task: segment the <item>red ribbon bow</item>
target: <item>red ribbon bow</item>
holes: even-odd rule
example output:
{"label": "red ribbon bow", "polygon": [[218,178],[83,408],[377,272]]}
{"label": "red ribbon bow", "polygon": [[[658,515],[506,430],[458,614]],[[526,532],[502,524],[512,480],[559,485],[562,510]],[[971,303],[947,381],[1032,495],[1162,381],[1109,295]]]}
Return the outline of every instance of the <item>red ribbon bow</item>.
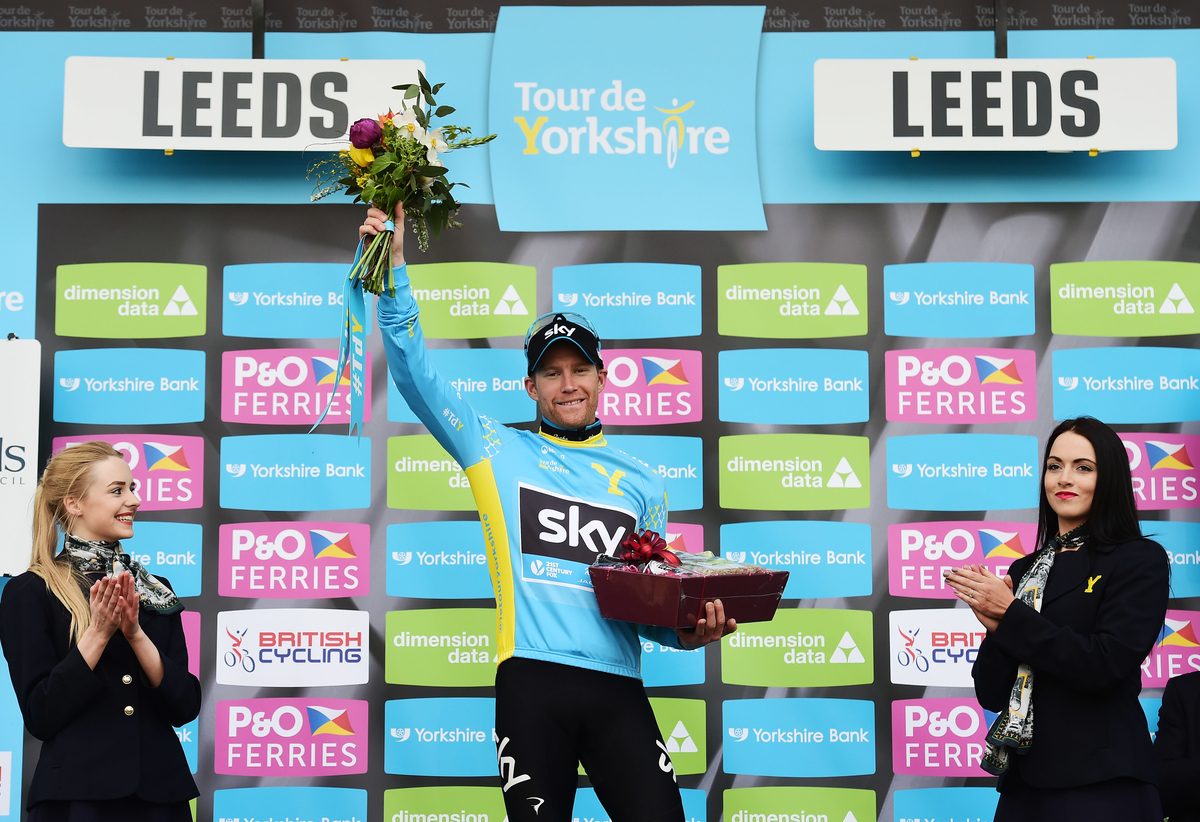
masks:
{"label": "red ribbon bow", "polygon": [[636,533],[632,533],[623,540],[619,546],[621,550],[618,556],[623,561],[635,564],[643,564],[653,559],[676,567],[681,564],[679,557],[669,549],[667,542],[656,532],[649,530],[644,530]]}

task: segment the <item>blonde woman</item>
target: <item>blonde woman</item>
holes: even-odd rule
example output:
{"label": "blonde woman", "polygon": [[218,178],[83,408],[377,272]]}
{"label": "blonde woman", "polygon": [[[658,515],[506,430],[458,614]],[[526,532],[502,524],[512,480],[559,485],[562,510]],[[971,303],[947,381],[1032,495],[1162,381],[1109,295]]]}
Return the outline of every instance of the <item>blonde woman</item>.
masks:
{"label": "blonde woman", "polygon": [[[133,522],[140,503],[127,463],[107,442],[88,442],[64,450],[49,461],[34,497],[34,541],[30,570],[7,583],[0,599],[0,640],[26,727],[43,745],[26,802],[30,822],[191,822],[189,800],[199,795],[173,726],[181,726],[199,716],[200,682],[187,671],[187,651],[179,613],[183,607],[165,580],[154,577],[122,551],[120,540],[133,537]],[[55,555],[60,528],[64,536],[63,550]]]}

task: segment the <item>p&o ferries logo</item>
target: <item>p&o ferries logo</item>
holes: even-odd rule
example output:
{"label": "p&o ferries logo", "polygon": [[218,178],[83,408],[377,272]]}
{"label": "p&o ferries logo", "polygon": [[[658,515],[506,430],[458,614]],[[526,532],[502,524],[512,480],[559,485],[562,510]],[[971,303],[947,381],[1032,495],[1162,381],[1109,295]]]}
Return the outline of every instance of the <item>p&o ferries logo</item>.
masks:
{"label": "p&o ferries logo", "polygon": [[123,456],[130,468],[136,492],[142,500],[142,511],[191,509],[203,507],[203,438],[162,434],[89,434],[69,437],[58,437],[53,440],[53,452],[57,453],[65,448],[91,440],[102,440],[111,443]]}

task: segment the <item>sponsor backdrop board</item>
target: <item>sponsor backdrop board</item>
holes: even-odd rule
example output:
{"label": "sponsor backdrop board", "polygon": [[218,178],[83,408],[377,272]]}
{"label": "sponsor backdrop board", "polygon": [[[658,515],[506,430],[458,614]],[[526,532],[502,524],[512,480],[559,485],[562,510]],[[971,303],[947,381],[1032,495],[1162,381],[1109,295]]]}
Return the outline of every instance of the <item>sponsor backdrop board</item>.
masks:
{"label": "sponsor backdrop board", "polygon": [[[637,234],[624,251],[601,234],[502,233],[491,207],[464,208],[466,229],[409,256],[434,363],[480,411],[508,424],[531,426],[536,406],[525,394],[520,340],[531,319],[549,310],[582,312],[600,328],[609,382],[600,402],[609,442],[651,465],[667,483],[671,543],[792,573],[779,613],[703,651],[684,652],[643,640],[642,672],[691,820],[751,820],[770,813],[836,820],[990,818],[996,795],[978,768],[979,738],[992,719],[975,701],[969,673],[983,630],[941,584],[944,566],[980,562],[1000,574],[1035,549],[1034,521],[1043,437],[1062,413],[1113,413],[1128,454],[1143,528],[1169,552],[1176,600],[1142,674],[1148,715],[1169,677],[1200,668],[1197,493],[1192,308],[1200,284],[1181,237],[1147,248],[1137,240],[1152,226],[1188,224],[1165,205],[1150,217],[1118,206],[1018,206],[1029,247],[1001,252],[960,226],[1001,226],[1002,216],[984,206],[772,207],[768,234],[706,232]],[[9,478],[75,441],[109,439],[128,461],[144,501],[129,551],[183,595],[207,706],[199,721],[178,730],[202,789],[199,819],[284,818],[301,806],[330,819],[417,818],[435,814],[502,817],[493,727],[495,611],[484,540],[465,471],[420,426],[390,379],[377,327],[366,336],[371,396],[365,437],[345,436],[344,376],[336,373],[337,300],[362,209],[352,207],[124,206],[45,207],[40,224],[80,226],[68,239],[43,230],[39,257],[40,429],[0,431],[0,492],[32,488]],[[696,171],[687,129],[705,125],[708,87],[679,98],[685,138],[673,169],[646,135],[647,157],[588,152],[590,134],[579,131],[581,154],[547,152],[541,136],[557,124],[588,129],[588,116],[630,120],[637,141],[637,110],[560,111],[553,71],[531,78],[529,128],[545,115],[536,162],[650,161],[685,176]],[[562,81],[566,105],[574,87],[606,91],[620,79],[623,103],[671,108],[632,72]],[[1081,295],[1083,288],[1138,290],[1154,311]],[[1059,250],[1099,241],[1115,263],[1108,268]],[[0,798],[17,768],[21,745],[0,748]],[[956,252],[912,252],[923,223]],[[588,789],[575,806],[580,819],[607,819]],[[1106,207],[1114,237],[1080,216]],[[318,432],[306,433],[331,395],[337,401]],[[798,237],[798,245],[771,245],[777,233]],[[128,232],[152,220],[156,232]]]}

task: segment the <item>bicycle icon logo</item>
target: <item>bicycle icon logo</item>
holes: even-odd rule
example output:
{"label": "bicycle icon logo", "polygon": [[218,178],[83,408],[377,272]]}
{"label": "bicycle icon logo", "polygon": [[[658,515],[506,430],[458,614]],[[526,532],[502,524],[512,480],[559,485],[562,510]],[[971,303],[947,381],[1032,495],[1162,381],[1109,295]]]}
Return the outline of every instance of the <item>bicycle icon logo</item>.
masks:
{"label": "bicycle icon logo", "polygon": [[904,668],[914,663],[918,671],[926,673],[929,669],[929,661],[924,655],[922,649],[914,647],[920,628],[909,634],[899,627],[897,629],[904,639],[905,646],[897,656],[898,663]]}
{"label": "bicycle icon logo", "polygon": [[242,650],[241,646],[249,629],[244,629],[235,634],[227,628],[226,632],[233,643],[232,649],[224,654],[223,660],[227,667],[235,667],[240,664],[247,673],[252,673],[255,669],[255,662],[252,655],[247,648]]}

